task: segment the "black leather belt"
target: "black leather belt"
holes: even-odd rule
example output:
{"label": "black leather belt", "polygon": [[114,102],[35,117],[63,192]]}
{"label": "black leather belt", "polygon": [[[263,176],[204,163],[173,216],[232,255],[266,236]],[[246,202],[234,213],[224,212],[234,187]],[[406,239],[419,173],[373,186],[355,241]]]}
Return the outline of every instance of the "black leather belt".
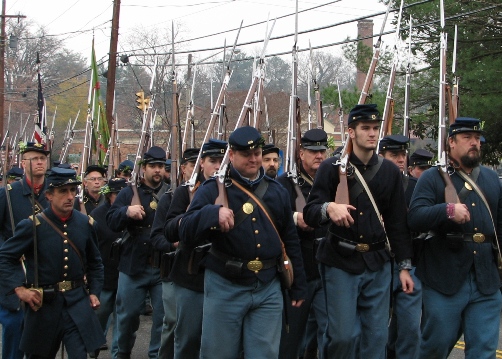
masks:
{"label": "black leather belt", "polygon": [[82,286],[85,284],[84,280],[78,280],[74,281],[64,281],[56,283],[52,285],[50,285],[42,286],[43,289],[52,289],[55,291],[63,292],[71,290]]}
{"label": "black leather belt", "polygon": [[347,246],[354,247],[353,249],[357,251],[362,253],[372,251],[381,250],[385,249],[385,240],[379,242],[371,243],[363,243],[357,242],[342,238],[338,236],[333,234],[332,232],[328,231],[327,236],[328,239],[332,239],[336,242],[341,244],[343,247],[344,243]]}
{"label": "black leather belt", "polygon": [[248,261],[233,257],[218,251],[211,247],[209,253],[221,261],[226,262],[230,261],[234,262],[238,262],[242,263],[244,267],[251,271],[256,272],[267,269],[277,266],[278,262],[278,258],[262,260],[257,259]]}
{"label": "black leather belt", "polygon": [[452,234],[447,234],[447,237],[452,238],[456,238],[461,239],[466,242],[471,242],[482,243],[486,242],[488,243],[492,243],[496,236],[492,235],[487,235],[480,233],[450,233]]}

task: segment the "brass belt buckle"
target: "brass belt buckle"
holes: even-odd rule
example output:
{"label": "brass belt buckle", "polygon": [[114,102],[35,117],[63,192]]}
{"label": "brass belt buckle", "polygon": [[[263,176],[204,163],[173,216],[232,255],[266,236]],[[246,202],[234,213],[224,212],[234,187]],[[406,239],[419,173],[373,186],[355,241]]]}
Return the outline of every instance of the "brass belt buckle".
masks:
{"label": "brass belt buckle", "polygon": [[472,238],[473,238],[473,241],[477,243],[483,243],[485,241],[485,237],[484,234],[480,233],[475,233]]}
{"label": "brass belt buckle", "polygon": [[369,251],[369,245],[364,243],[359,243],[357,244],[355,249],[360,252],[365,252]]}
{"label": "brass belt buckle", "polygon": [[263,267],[263,263],[259,260],[252,260],[247,263],[247,268],[252,271],[255,272],[256,272],[260,271]]}
{"label": "brass belt buckle", "polygon": [[58,283],[58,291],[64,292],[72,289],[72,282],[70,281],[63,281]]}

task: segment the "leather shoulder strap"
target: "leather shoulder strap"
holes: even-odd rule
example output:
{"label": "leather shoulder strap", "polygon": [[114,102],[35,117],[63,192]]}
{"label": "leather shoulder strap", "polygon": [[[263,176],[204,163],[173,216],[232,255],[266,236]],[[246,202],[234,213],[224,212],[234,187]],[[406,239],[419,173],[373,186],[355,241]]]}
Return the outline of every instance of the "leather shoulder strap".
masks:
{"label": "leather shoulder strap", "polygon": [[[378,163],[374,166],[372,166],[362,174],[362,176],[366,182],[367,183],[369,183],[374,177],[380,168],[384,160],[382,156],[378,156]],[[350,188],[349,192],[350,204],[355,203],[355,202],[357,198],[363,191],[363,187],[359,181],[358,181]],[[351,163],[350,163],[352,167],[357,168]]]}

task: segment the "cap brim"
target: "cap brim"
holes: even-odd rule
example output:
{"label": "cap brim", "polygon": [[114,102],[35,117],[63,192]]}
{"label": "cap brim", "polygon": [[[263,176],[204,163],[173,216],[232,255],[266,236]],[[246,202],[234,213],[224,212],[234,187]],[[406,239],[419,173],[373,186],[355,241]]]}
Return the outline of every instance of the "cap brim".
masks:
{"label": "cap brim", "polygon": [[325,150],[329,149],[325,146],[305,146],[307,147],[303,147],[303,148],[311,150]]}

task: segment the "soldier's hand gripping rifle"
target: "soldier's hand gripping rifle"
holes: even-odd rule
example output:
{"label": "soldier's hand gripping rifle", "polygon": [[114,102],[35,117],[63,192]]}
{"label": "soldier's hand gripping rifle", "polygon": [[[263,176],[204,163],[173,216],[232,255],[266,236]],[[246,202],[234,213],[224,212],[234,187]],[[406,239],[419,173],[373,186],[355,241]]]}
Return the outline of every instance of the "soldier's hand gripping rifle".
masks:
{"label": "soldier's hand gripping rifle", "polygon": [[[347,140],[340,155],[340,159],[337,163],[339,168],[339,183],[336,191],[335,202],[341,204],[350,204],[349,197],[349,193],[347,180],[348,160],[353,147],[350,136],[347,136]],[[386,12],[375,48],[372,59],[361,93],[358,104],[364,104],[369,96],[369,93],[378,61],[382,46],[382,37],[384,29],[390,9],[393,1],[389,1],[388,3]]]}

